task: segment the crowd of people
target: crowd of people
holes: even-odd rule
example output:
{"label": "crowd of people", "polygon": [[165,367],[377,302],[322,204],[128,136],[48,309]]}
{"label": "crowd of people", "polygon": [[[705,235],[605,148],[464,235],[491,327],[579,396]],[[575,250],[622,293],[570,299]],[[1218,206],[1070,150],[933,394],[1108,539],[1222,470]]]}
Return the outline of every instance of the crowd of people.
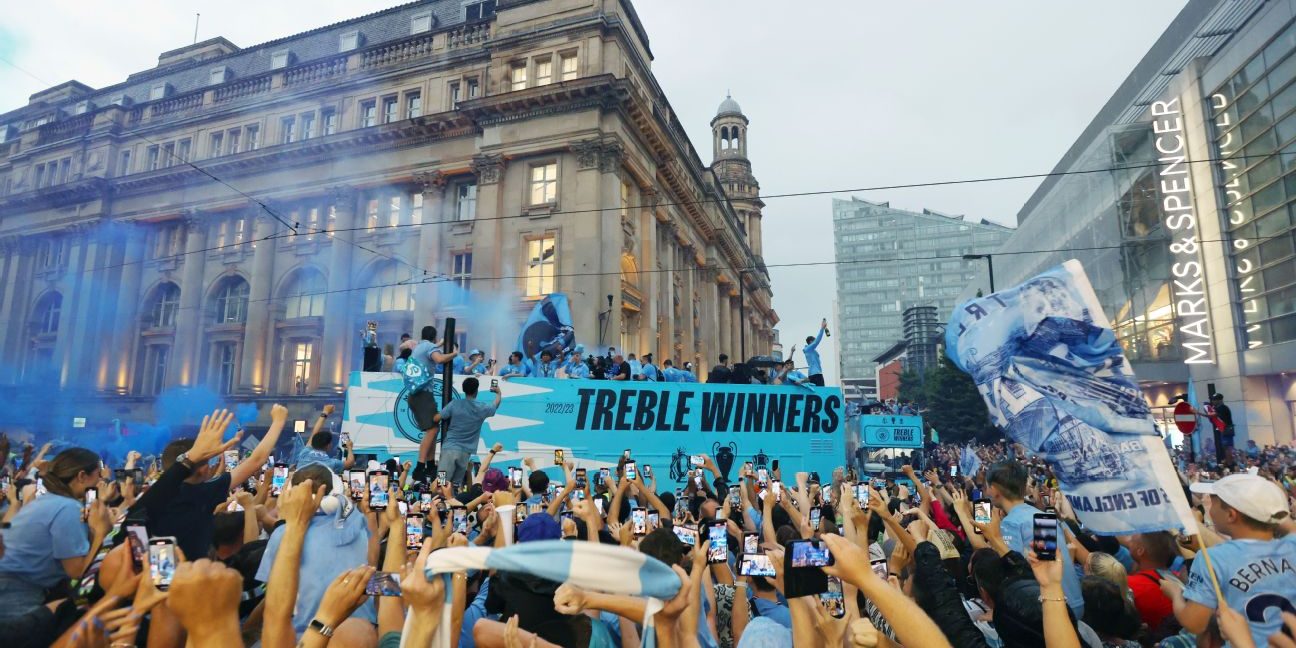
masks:
{"label": "crowd of people", "polygon": [[[10,452],[8,438],[0,438],[6,489],[0,562],[0,636],[9,648],[24,646],[430,646],[848,646],[973,647],[1296,646],[1296,537],[1292,521],[1296,456],[1289,447],[1239,451],[1226,466],[1183,464],[1180,477],[1203,527],[1191,536],[1170,529],[1124,537],[1096,536],[1085,529],[1045,464],[1010,444],[930,446],[896,474],[866,475],[846,466],[821,475],[746,463],[730,483],[707,454],[692,455],[684,484],[665,483],[629,452],[604,469],[577,465],[561,455],[528,458],[519,466],[495,466],[499,443],[475,459],[482,421],[499,404],[477,399],[475,379],[472,403],[436,412],[459,426],[424,470],[394,461],[360,460],[322,424],[334,411],[326,407],[305,439],[281,439],[287,411],[276,405],[269,430],[250,452],[242,453],[228,411],[205,417],[195,438],[173,441],[152,466],[132,454],[123,466],[107,466],[91,448]],[[579,577],[554,578],[555,565],[582,546],[598,547],[597,570],[613,581],[665,573],[667,597],[591,590]],[[465,547],[509,553],[510,559],[469,567]],[[271,457],[283,440],[297,449],[290,455]]]}

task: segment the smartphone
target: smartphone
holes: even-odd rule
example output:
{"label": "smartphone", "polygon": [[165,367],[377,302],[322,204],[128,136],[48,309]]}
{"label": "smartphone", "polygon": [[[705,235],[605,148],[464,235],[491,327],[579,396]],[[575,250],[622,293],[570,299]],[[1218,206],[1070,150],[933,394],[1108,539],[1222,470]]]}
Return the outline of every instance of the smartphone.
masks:
{"label": "smartphone", "polygon": [[678,525],[673,527],[673,531],[682,544],[694,548],[697,544],[697,531],[696,527],[685,525]]}
{"label": "smartphone", "polygon": [[467,534],[469,528],[466,508],[461,506],[452,507],[452,530],[454,533]]}
{"label": "smartphone", "polygon": [[856,484],[855,488],[856,498],[862,506],[867,507],[869,500],[869,486],[868,482],[861,481]]}
{"label": "smartphone", "polygon": [[86,488],[84,495],[84,510],[88,512],[91,506],[98,498],[98,489],[95,487]]}
{"label": "smartphone", "polygon": [[833,564],[832,557],[826,544],[820,540],[810,539],[806,540],[796,540],[791,543],[790,552],[791,557],[789,565],[793,568],[805,568],[809,567],[820,568]]}
{"label": "smartphone", "polygon": [[353,500],[358,501],[364,497],[366,481],[366,474],[364,470],[345,470],[345,478],[350,498]]}
{"label": "smartphone", "polygon": [[652,478],[652,469],[650,465],[646,464],[642,468],[642,473],[644,478],[648,479]]}
{"label": "smartphone", "polygon": [[144,569],[145,563],[148,559],[148,533],[146,527],[142,525],[126,525],[125,530],[134,568],[136,572],[140,572]]}
{"label": "smartphone", "polygon": [[174,537],[164,536],[151,538],[148,542],[148,558],[150,575],[156,588],[160,590],[168,589],[174,576],[177,565],[176,542]]}
{"label": "smartphone", "polygon": [[821,523],[822,511],[819,507],[814,507],[810,509],[809,518],[809,525],[812,532],[818,531]]}
{"label": "smartphone", "polygon": [[655,511],[650,511],[648,514],[648,522],[651,528],[656,528],[660,526],[660,514]]}
{"label": "smartphone", "polygon": [[437,472],[437,482],[439,486],[444,486],[448,484],[448,475],[447,471],[442,470]]}
{"label": "smartphone", "polygon": [[741,486],[737,485],[733,485],[729,487],[729,494],[730,500],[733,506],[741,506],[741,501],[740,490]]}
{"label": "smartphone", "polygon": [[601,497],[593,499],[595,507],[600,516],[606,515],[604,501]]}
{"label": "smartphone", "polygon": [[760,576],[770,578],[776,577],[776,571],[768,554],[744,554],[740,562],[740,575],[749,577],[754,576]]}
{"label": "smartphone", "polygon": [[492,389],[498,388],[499,384],[498,379],[492,379],[491,381],[491,385],[490,385]]}
{"label": "smartphone", "polygon": [[575,471],[576,488],[582,490],[586,488],[587,484],[587,472],[585,468],[577,468]]}
{"label": "smartphone", "polygon": [[757,471],[757,482],[762,485],[767,484],[769,480],[769,471],[765,468],[759,468]]}
{"label": "smartphone", "polygon": [[1056,559],[1058,540],[1058,525],[1056,513],[1036,513],[1033,520],[1033,535],[1032,546],[1038,559],[1042,561],[1050,561]]}
{"label": "smartphone", "polygon": [[369,596],[396,597],[401,596],[400,578],[400,574],[393,572],[375,572],[366,585],[365,594]]}
{"label": "smartphone", "polygon": [[421,549],[424,537],[424,529],[425,517],[421,514],[413,514],[406,517],[406,526],[407,548],[413,550]]}
{"label": "smartphone", "polygon": [[138,486],[144,484],[144,472],[142,468],[134,468],[131,472],[131,477],[133,482]]}
{"label": "smartphone", "polygon": [[239,451],[235,449],[224,451],[224,459],[225,465],[228,470],[234,469],[237,465],[239,461]]}
{"label": "smartphone", "polygon": [[403,500],[398,500],[398,511],[401,516],[406,516],[409,514],[409,510],[407,502]]}
{"label": "smartphone", "polygon": [[690,455],[690,465],[694,467],[702,467],[705,463],[705,458],[701,455]]}
{"label": "smartphone", "polygon": [[586,498],[586,491],[582,489],[577,489],[572,492],[571,496],[574,501],[584,501]]}
{"label": "smartphone", "polygon": [[638,478],[636,463],[633,461],[627,461],[624,465],[624,470],[625,478],[632,481]]}
{"label": "smartphone", "polygon": [[[988,524],[992,522],[991,509],[991,502],[987,499],[979,499],[974,502],[974,522],[981,524]],[[982,533],[978,528],[977,533]]]}
{"label": "smartphone", "polygon": [[779,469],[779,459],[774,459],[771,463],[770,468],[771,472],[777,472]]}
{"label": "smartphone", "polygon": [[561,466],[565,464],[565,459],[564,450],[560,449],[554,449],[554,465]]}
{"label": "smartphone", "polygon": [[600,480],[599,484],[601,485],[605,484],[609,480],[611,476],[611,472],[610,468],[600,468],[599,471],[600,476]]}
{"label": "smartphone", "polygon": [[693,479],[696,486],[699,490],[704,489],[704,476],[702,470],[697,470],[693,472]]}
{"label": "smartphone", "polygon": [[823,489],[820,491],[823,504],[831,504],[831,498],[832,488],[827,489]]}
{"label": "smartphone", "polygon": [[390,473],[386,470],[375,470],[369,474],[369,482],[368,486],[369,500],[369,506],[371,510],[386,510],[389,504],[389,491]]}
{"label": "smartphone", "polygon": [[515,525],[521,525],[525,520],[528,515],[527,507],[522,505],[516,505],[514,511],[514,521]]}
{"label": "smartphone", "polygon": [[643,536],[647,534],[647,520],[646,509],[642,508],[634,508],[631,512],[631,519],[633,527],[633,532],[635,536]]}
{"label": "smartphone", "polygon": [[708,564],[717,564],[727,562],[728,558],[728,550],[726,524],[723,522],[717,522],[708,526],[708,537],[707,558]]}
{"label": "smartphone", "polygon": [[340,443],[342,447],[347,448],[351,448],[351,440],[349,432],[340,432]]}
{"label": "smartphone", "polygon": [[512,488],[521,488],[522,484],[522,478],[523,472],[521,468],[517,467],[510,467],[509,472],[510,484]]}
{"label": "smartphone", "polygon": [[949,477],[958,477],[958,464],[950,464],[949,469]]}
{"label": "smartphone", "polygon": [[781,482],[775,481],[771,484],[771,489],[774,494],[776,503],[781,501]]}
{"label": "smartphone", "polygon": [[744,474],[748,474],[752,473],[754,469],[752,462],[749,461],[744,463]]}
{"label": "smartphone", "polygon": [[[129,477],[128,472],[124,469],[114,469],[114,480],[119,482],[123,482]],[[7,481],[6,479],[5,487],[7,488]]]}
{"label": "smartphone", "polygon": [[839,619],[845,617],[845,612],[844,595],[841,580],[833,576],[828,576],[828,587],[827,591],[819,595],[820,602],[833,618]]}
{"label": "smartphone", "polygon": [[277,497],[281,494],[287,480],[288,474],[288,464],[276,463],[273,469],[271,485],[271,496]]}
{"label": "smartphone", "polygon": [[871,561],[871,565],[872,571],[877,575],[884,580],[888,577],[888,563],[886,559],[879,559]]}
{"label": "smartphone", "polygon": [[626,448],[623,452],[623,458],[628,459],[630,458],[631,454],[631,449]]}

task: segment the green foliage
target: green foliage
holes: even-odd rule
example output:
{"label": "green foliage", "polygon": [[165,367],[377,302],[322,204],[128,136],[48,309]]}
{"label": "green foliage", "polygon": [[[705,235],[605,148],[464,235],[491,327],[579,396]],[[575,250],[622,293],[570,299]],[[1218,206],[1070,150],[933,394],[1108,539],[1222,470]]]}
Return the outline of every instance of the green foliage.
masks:
{"label": "green foliage", "polygon": [[941,441],[946,443],[991,442],[1001,439],[1002,435],[992,424],[985,402],[970,376],[951,364],[943,361],[923,374],[908,370],[901,374],[898,399],[915,403],[922,409],[925,423],[938,431]]}

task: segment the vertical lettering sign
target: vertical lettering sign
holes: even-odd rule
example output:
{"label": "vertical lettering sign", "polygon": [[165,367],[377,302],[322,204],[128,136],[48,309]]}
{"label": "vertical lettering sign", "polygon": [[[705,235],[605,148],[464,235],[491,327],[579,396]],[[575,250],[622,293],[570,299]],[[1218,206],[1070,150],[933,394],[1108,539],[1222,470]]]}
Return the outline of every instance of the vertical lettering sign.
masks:
{"label": "vertical lettering sign", "polygon": [[1196,214],[1193,206],[1192,189],[1180,103],[1178,97],[1167,101],[1156,101],[1151,106],[1152,124],[1158,156],[1158,183],[1165,226],[1171,238],[1169,248],[1172,255],[1172,290],[1177,319],[1176,328],[1186,364],[1213,364],[1213,346]]}
{"label": "vertical lettering sign", "polygon": [[[1242,201],[1243,193],[1241,189],[1243,170],[1247,163],[1245,158],[1235,160],[1229,158],[1239,151],[1242,144],[1240,134],[1237,129],[1228,130],[1233,124],[1233,113],[1230,99],[1221,92],[1211,96],[1213,110],[1217,113],[1214,122],[1216,133],[1220,133],[1215,140],[1218,153],[1220,174],[1222,179],[1223,205],[1230,228],[1237,228],[1252,220],[1248,202]],[[1230,258],[1234,266],[1235,283],[1243,317],[1248,348],[1253,349],[1263,345],[1261,340],[1251,338],[1260,328],[1260,324],[1253,324],[1248,320],[1259,311],[1259,304],[1255,294],[1258,290],[1255,286],[1258,263],[1244,255],[1252,244],[1245,231],[1239,230],[1230,235],[1233,254],[1240,256]]]}

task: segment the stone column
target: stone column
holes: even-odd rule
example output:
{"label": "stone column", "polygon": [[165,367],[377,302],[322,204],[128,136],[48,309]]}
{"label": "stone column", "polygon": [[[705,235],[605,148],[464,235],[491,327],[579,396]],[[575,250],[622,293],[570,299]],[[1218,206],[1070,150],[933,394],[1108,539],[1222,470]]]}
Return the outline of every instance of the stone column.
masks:
{"label": "stone column", "polygon": [[198,211],[187,211],[183,217],[186,228],[186,239],[185,254],[182,258],[181,292],[172,361],[167,368],[169,385],[192,386],[198,384],[199,359],[201,355],[201,335],[206,316],[203,300],[206,290],[205,280],[206,251],[209,225]]}
{"label": "stone column", "polygon": [[336,232],[331,240],[327,282],[329,293],[326,298],[323,345],[320,365],[321,369],[317,391],[320,394],[335,394],[343,392],[347,383],[348,368],[351,363],[350,342],[360,332],[355,330],[355,336],[348,335],[352,322],[348,321],[349,307],[353,297],[349,290],[352,285],[352,263],[355,247],[351,243],[356,232],[345,231],[353,227],[357,192],[349,186],[337,186],[330,189],[336,206],[335,219]]}
{"label": "stone column", "polygon": [[130,231],[126,236],[122,261],[123,265],[118,290],[116,294],[116,311],[113,318],[113,341],[105,356],[108,360],[105,369],[109,376],[106,388],[117,393],[128,393],[131,389],[134,342],[134,338],[139,327],[143,296],[139,294],[147,234],[143,229],[137,226],[130,226]]}
{"label": "stone column", "polygon": [[271,295],[274,278],[274,259],[278,239],[265,240],[274,233],[277,222],[257,208],[249,208],[249,216],[253,221],[253,246],[251,269],[249,275],[249,300],[237,389],[238,393],[248,396],[268,394],[271,382],[270,370],[273,363],[268,351],[274,323],[270,315]]}
{"label": "stone column", "polygon": [[20,375],[21,361],[21,352],[28,328],[22,320],[25,302],[23,296],[31,282],[20,279],[28,269],[23,261],[28,258],[25,252],[27,246],[22,238],[16,235],[9,235],[0,240],[0,252],[4,257],[4,264],[2,281],[3,291],[0,295],[0,366],[11,368],[7,375],[0,378],[0,383],[9,384],[16,383]]}
{"label": "stone column", "polygon": [[[743,340],[741,331],[742,321],[742,310],[740,306],[743,297],[730,297],[725,305],[729,308],[729,317],[728,322],[730,330],[730,337],[732,348],[730,354],[732,358],[739,362],[747,360],[739,357],[742,355],[742,342]],[[739,273],[735,279],[739,282],[743,282],[743,276]],[[741,290],[738,294],[742,295]]]}
{"label": "stone column", "polygon": [[[598,153],[598,169],[600,173],[598,199],[599,217],[603,224],[602,239],[600,245],[599,290],[597,300],[600,312],[606,302],[606,295],[614,295],[612,309],[607,327],[607,343],[620,349],[622,345],[617,333],[622,330],[625,313],[623,309],[620,270],[620,254],[626,247],[628,237],[624,227],[618,226],[620,222],[619,214],[622,178],[623,147],[618,140],[608,140],[600,143]],[[639,355],[645,352],[643,348],[620,350],[625,354],[632,353]],[[643,341],[641,336],[639,346],[643,347]]]}
{"label": "stone column", "polygon": [[92,379],[89,347],[96,344],[105,344],[109,341],[102,337],[102,323],[94,314],[100,288],[96,285],[103,247],[97,239],[102,230],[99,224],[83,223],[73,227],[74,245],[66,276],[71,288],[64,296],[60,321],[60,328],[55,351],[56,362],[62,366],[61,385],[66,386],[77,384],[90,385]]}
{"label": "stone column", "polygon": [[433,320],[440,290],[443,284],[435,280],[442,278],[437,276],[448,271],[443,240],[444,224],[439,223],[449,217],[444,208],[448,177],[441,171],[434,170],[414,173],[414,179],[422,194],[423,199],[421,220],[423,224],[419,229],[417,265],[435,274],[415,287],[415,309],[413,326],[416,331]]}
{"label": "stone column", "polygon": [[737,354],[731,334],[732,328],[730,323],[732,318],[729,307],[730,303],[728,283],[719,283],[715,288],[717,299],[717,321],[719,329],[718,347],[707,355],[717,357],[721,352],[736,358]]}
{"label": "stone column", "polygon": [[[500,154],[484,154],[473,157],[472,167],[477,179],[477,191],[476,216],[472,226],[474,247],[473,269],[475,274],[494,277],[512,276],[525,274],[525,267],[518,267],[504,257],[504,249],[516,250],[519,243],[516,239],[506,246],[503,240],[503,231],[516,231],[516,220],[509,223],[506,229],[505,222],[497,219],[501,216],[514,215],[506,213],[503,204],[503,186],[507,161]],[[502,295],[521,296],[518,280],[498,280],[484,285]],[[421,325],[434,324],[440,332],[444,324],[441,320],[433,322],[435,316],[430,314],[428,321],[415,323],[416,334]],[[511,351],[512,342],[506,338],[503,343],[509,346],[499,352],[499,361],[503,365],[507,353]],[[459,330],[465,330],[461,324]]]}

